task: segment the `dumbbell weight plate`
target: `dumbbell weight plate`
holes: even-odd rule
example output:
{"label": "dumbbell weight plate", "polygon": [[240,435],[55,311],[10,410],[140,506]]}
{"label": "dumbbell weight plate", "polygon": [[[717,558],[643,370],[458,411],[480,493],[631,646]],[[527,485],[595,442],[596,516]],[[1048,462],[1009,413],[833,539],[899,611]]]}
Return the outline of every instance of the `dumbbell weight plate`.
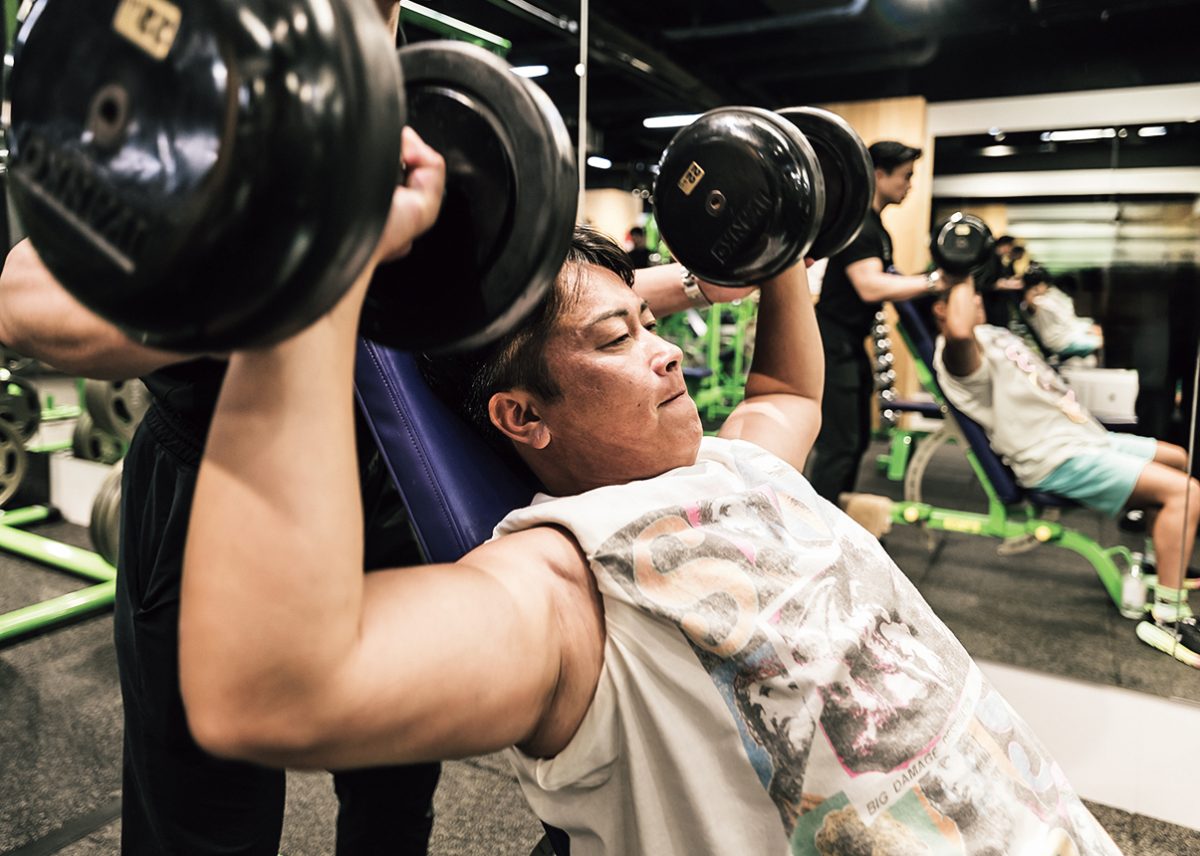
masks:
{"label": "dumbbell weight plate", "polygon": [[662,155],[653,194],[655,216],[661,233],[676,259],[700,278],[723,286],[757,282],[778,274],[808,252],[816,238],[825,204],[824,182],[814,149],[792,123],[769,111],[747,107],[726,107],[708,111],[675,135]]}
{"label": "dumbbell weight plate", "polygon": [[394,47],[373,0],[252,0],[228,4],[199,0],[36,0],[15,39],[11,77],[10,192],[24,226],[47,267],[82,302],[141,342],[174,350],[211,351],[280,339],[308,323],[338,301],[373,250],[388,213],[398,172],[403,100]]}
{"label": "dumbbell weight plate", "polygon": [[994,239],[987,225],[979,218],[973,215],[957,212],[936,228],[931,241],[931,256],[938,267],[951,274],[964,275],[986,260],[994,245]]}
{"label": "dumbbell weight plate", "polygon": [[111,564],[116,565],[119,542],[121,482],[122,463],[118,462],[102,482],[94,500],[90,516],[89,533],[94,550]]}
{"label": "dumbbell weight plate", "polygon": [[792,107],[775,111],[800,129],[813,148],[820,164],[825,187],[825,205],[819,232],[806,256],[821,259],[834,255],[847,247],[860,232],[874,199],[874,168],[868,150],[860,137],[843,118],[832,112],[812,107]]}
{"label": "dumbbell weight plate", "polygon": [[0,507],[4,506],[16,493],[28,469],[28,454],[24,446],[24,442],[12,426],[0,420]]}
{"label": "dumbbell weight plate", "polygon": [[85,383],[84,396],[85,408],[91,416],[96,428],[111,434],[127,442],[131,440],[140,420],[149,406],[150,401],[149,392],[141,381],[135,380],[102,381],[89,379]]}
{"label": "dumbbell weight plate", "polygon": [[446,191],[438,218],[431,230],[419,238],[406,258],[378,267],[368,294],[362,328],[364,335],[387,345],[411,349],[466,349],[483,345],[508,331],[535,306],[561,268],[572,237],[578,200],[578,177],[570,138],[559,112],[537,86],[514,74],[506,62],[484,49],[461,42],[424,42],[399,50],[410,125],[446,159]]}
{"label": "dumbbell weight plate", "polygon": [[36,433],[41,417],[41,405],[35,386],[28,380],[11,374],[7,369],[0,369],[0,420],[11,426],[23,441],[27,441]]}
{"label": "dumbbell weight plate", "polygon": [[76,458],[102,463],[111,464],[121,459],[124,452],[123,444],[117,437],[96,427],[90,413],[85,410],[78,417],[73,431],[72,446],[73,453]]}

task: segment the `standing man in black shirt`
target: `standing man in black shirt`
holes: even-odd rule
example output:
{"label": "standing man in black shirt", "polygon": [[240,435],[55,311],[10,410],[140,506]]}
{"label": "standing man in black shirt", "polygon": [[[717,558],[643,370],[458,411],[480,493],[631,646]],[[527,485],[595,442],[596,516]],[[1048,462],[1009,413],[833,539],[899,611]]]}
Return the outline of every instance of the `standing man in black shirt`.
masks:
{"label": "standing man in black shirt", "polygon": [[869,442],[873,376],[864,341],[884,300],[904,300],[943,288],[939,272],[915,276],[898,275],[893,265],[892,242],[882,223],[881,213],[888,205],[901,203],[910,190],[915,162],[922,150],[896,141],[879,141],[869,147],[875,174],[874,202],[857,238],[844,250],[830,258],[816,311],[825,350],[825,380],[821,432],[814,448],[811,482],[818,494],[835,503],[841,493],[853,491],[860,463]]}

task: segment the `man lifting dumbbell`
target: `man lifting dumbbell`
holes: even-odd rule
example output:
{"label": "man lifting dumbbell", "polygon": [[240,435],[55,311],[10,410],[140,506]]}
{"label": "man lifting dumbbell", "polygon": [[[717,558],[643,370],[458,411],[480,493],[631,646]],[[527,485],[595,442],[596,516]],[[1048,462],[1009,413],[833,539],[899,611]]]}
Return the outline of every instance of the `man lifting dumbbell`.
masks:
{"label": "man lifting dumbbell", "polygon": [[[122,496],[122,532],[114,630],[124,709],[122,847],[123,853],[252,854],[278,854],[283,815],[284,777],[280,771],[214,758],[191,740],[178,689],[177,625],[179,581],[194,478],[225,369],[224,362],[138,344],[122,329],[95,314],[60,286],[27,239],[10,251],[0,278],[0,338],[71,374],[107,378],[143,376],[155,400],[125,459]],[[340,854],[425,854],[432,825],[431,798],[438,776],[437,764],[336,772],[333,780],[339,803],[337,846]],[[399,497],[368,436],[359,443],[366,536],[365,569],[420,560]],[[412,139],[405,149],[416,179],[440,168],[437,157]],[[378,0],[379,12],[395,27],[400,3]],[[371,21],[385,47],[394,36]],[[358,13],[378,17],[372,5],[359,3]],[[25,56],[34,67],[39,61],[35,46]]]}
{"label": "man lifting dumbbell", "polygon": [[[804,272],[795,255],[772,255],[761,289],[758,342],[743,400],[715,438],[705,438],[682,377],[680,350],[656,336],[650,307],[635,294],[629,258],[610,240],[580,228],[552,290],[504,338],[456,360],[431,360],[444,398],[499,435],[554,495],[507,517],[496,538],[455,563],[364,577],[357,571],[358,509],[349,456],[354,347],[369,270],[332,312],[288,341],[233,355],[201,471],[186,563],[181,658],[184,694],[198,739],[217,752],[274,764],[337,765],[456,756],[507,747],[536,814],[567,831],[577,854],[859,852],[885,840],[909,852],[959,847],[975,852],[1030,849],[1053,839],[1085,856],[1118,852],[1019,721],[872,538],[814,493],[798,472],[818,429],[823,369],[818,331]],[[703,217],[716,199],[730,258],[760,242],[747,222],[770,226],[780,197],[732,196],[764,175],[718,168],[706,144],[686,153],[680,173],[663,160],[664,198],[683,178],[697,204],[682,221]],[[711,117],[699,130],[728,123],[786,144],[788,131],[752,113]],[[819,229],[811,217],[788,221],[792,228],[768,233],[803,249]],[[1045,775],[1035,795],[1007,757],[1014,745]],[[331,454],[303,462],[297,457],[313,430],[331,439]],[[345,407],[313,406],[308,384],[317,383]],[[714,264],[705,251],[679,256],[694,271]],[[251,439],[265,424],[276,438],[268,455]],[[721,149],[756,148],[737,136]],[[548,380],[548,389],[533,388],[532,373]],[[656,191],[656,217],[669,207]]]}
{"label": "man lifting dumbbell", "polygon": [[[124,110],[124,133],[136,125],[173,130],[183,117],[170,111],[196,98],[122,100],[101,80],[63,80],[55,55],[82,35],[125,52],[105,64],[119,80],[139,80],[135,70],[148,61],[129,37],[112,31],[113,4],[88,6],[89,24],[62,0],[43,9],[36,29],[22,34],[14,80],[16,157],[11,190],[45,262],[29,240],[12,249],[0,279],[0,339],[73,374],[108,378],[145,377],[155,403],[125,460],[124,517],[115,628],[125,710],[123,848],[126,853],[277,853],[282,819],[284,777],[277,771],[212,758],[190,739],[178,692],[176,643],[179,577],[195,472],[225,370],[224,362],[178,351],[223,351],[240,336],[269,338],[318,314],[313,297],[275,270],[254,270],[249,263],[290,240],[294,236],[323,236],[327,255],[306,254],[309,279],[317,269],[327,292],[353,280],[355,255],[370,252],[390,203],[387,172],[360,198],[328,176],[318,182],[349,200],[331,211],[287,211],[297,190],[290,174],[284,199],[254,192],[273,175],[269,162],[255,175],[252,162],[222,174],[238,178],[255,213],[252,224],[222,228],[233,217],[235,193],[222,196],[205,187],[190,201],[156,183],[174,164],[169,155],[153,170],[139,153],[137,176],[120,174],[122,122],[93,127],[98,119],[84,110],[84,127],[65,137],[55,155],[30,158],[26,141],[63,124],[51,104],[79,121],[69,99],[93,93],[90,103]],[[407,259],[398,296],[377,295],[377,318],[392,318],[396,334],[421,342],[440,318],[436,336],[464,340],[479,335],[495,321],[476,309],[489,301],[506,309],[528,299],[542,259],[522,271],[510,261],[531,229],[561,236],[537,244],[544,249],[569,239],[577,183],[561,120],[495,58],[444,43],[403,50],[409,119],[439,136],[439,144],[456,158],[440,234]],[[431,829],[431,798],[439,767],[429,764],[336,773],[338,853],[424,853]],[[359,439],[367,568],[419,562],[398,495],[366,432]],[[114,265],[113,249],[86,224],[97,198],[162,204],[156,242],[140,246],[136,264]],[[708,286],[688,297],[676,265],[645,272],[646,298],[666,311],[738,294]],[[505,126],[463,127],[481,121],[477,114],[437,116],[448,80],[489,88],[487,96]],[[518,198],[467,183],[483,173],[472,160],[474,147],[511,153],[507,162],[487,165],[492,176],[527,168]],[[177,43],[231,40],[238,28],[207,19],[206,3],[178,4],[184,13]],[[235,134],[222,113],[211,119],[213,140],[270,137],[269,106],[256,103]],[[359,16],[354,33],[377,62],[391,49],[391,37],[373,22],[374,8],[359,1],[342,6]],[[199,252],[178,234],[177,213],[186,208],[210,223],[192,242],[209,241]],[[387,127],[387,101],[347,85],[343,98],[379,109],[365,124]],[[443,282],[453,273],[467,282],[435,311],[442,289],[425,288],[426,312],[411,282]],[[525,231],[517,236],[488,230],[487,218],[506,208]],[[432,171],[440,160],[410,138],[405,148],[411,166]],[[346,116],[310,115],[328,140]],[[376,139],[376,158],[400,160],[397,140]],[[106,145],[81,149],[75,140],[105,129]],[[379,0],[379,9],[395,26],[400,4]],[[490,268],[465,270],[474,246]],[[242,231],[257,228],[261,244],[246,249]],[[211,74],[175,82],[203,90]],[[381,284],[399,275],[399,267],[380,272]],[[362,159],[345,151],[339,169]],[[274,292],[265,312],[259,295]],[[390,84],[385,73],[375,83],[385,91]],[[55,274],[80,296],[63,289]]]}
{"label": "man lifting dumbbell", "polygon": [[854,491],[861,459],[869,443],[874,381],[864,344],[883,301],[902,300],[941,289],[940,275],[900,276],[893,267],[892,242],[880,219],[885,207],[902,203],[910,190],[915,160],[921,156],[921,150],[895,141],[879,141],[869,147],[874,176],[874,195],[862,228],[854,242],[830,258],[817,309],[825,349],[826,377],[822,432],[815,447],[811,473],[812,484],[819,494],[836,503],[840,494]]}

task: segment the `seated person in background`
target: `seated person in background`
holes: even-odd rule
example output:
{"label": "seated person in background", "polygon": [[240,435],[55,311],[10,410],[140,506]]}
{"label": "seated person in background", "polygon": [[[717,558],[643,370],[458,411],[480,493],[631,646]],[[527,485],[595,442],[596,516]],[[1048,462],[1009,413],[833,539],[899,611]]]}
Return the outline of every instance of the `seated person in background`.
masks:
{"label": "seated person in background", "polygon": [[[181,637],[181,683],[195,737],[213,752],[274,765],[339,767],[465,756],[506,748],[537,816],[569,834],[572,855],[861,853],[1026,852],[1119,853],[1024,723],[990,687],[967,653],[872,537],[814,492],[799,473],[819,428],[823,351],[802,264],[761,285],[758,341],[743,400],[715,438],[706,438],[682,377],[680,349],[656,336],[654,316],[635,290],[629,256],[608,238],[581,228],[553,289],[521,326],[479,354],[430,361],[430,375],[448,400],[531,469],[547,492],[500,523],[495,538],[454,563],[361,575],[360,507],[353,464],[352,377],[358,317],[371,268],[331,313],[287,342],[232,355],[200,472],[186,560]],[[417,182],[416,217],[392,220],[377,255],[407,244],[430,219]],[[327,454],[311,456],[313,433],[329,439]]]}
{"label": "seated person in background", "polygon": [[1089,356],[1104,346],[1101,328],[1090,318],[1076,316],[1074,300],[1052,284],[1048,271],[1036,263],[1032,263],[1022,277],[1024,293],[1023,304],[1030,325],[1040,340],[1052,353],[1064,358]]}
{"label": "seated person in background", "polygon": [[988,323],[996,326],[1008,327],[1015,313],[1016,294],[1022,287],[1022,280],[1014,273],[1014,262],[1024,251],[1011,235],[1003,235],[996,239],[992,254],[985,259],[974,272],[974,278],[983,297],[985,314]]}
{"label": "seated person in background", "polygon": [[1137,633],[1141,640],[1193,667],[1200,668],[1200,632],[1183,590],[1184,556],[1191,558],[1200,512],[1200,483],[1185,474],[1187,457],[1183,448],[1149,438],[1106,431],[1079,403],[1059,374],[1010,330],[985,324],[981,302],[970,277],[935,298],[932,311],[940,333],[933,366],[944,395],[960,410],[982,426],[992,446],[1025,487],[1057,494],[1116,517],[1127,506],[1148,509],[1149,527],[1157,556],[1157,582],[1151,616],[1139,622]]}

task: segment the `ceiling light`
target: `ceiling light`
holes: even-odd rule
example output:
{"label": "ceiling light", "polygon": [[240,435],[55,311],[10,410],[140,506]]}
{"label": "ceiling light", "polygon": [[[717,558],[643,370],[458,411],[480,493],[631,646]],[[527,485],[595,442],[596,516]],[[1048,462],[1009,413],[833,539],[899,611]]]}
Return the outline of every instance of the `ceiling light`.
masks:
{"label": "ceiling light", "polygon": [[1016,154],[1016,149],[1010,145],[992,145],[980,148],[980,155],[987,157],[992,157],[1007,156]]}
{"label": "ceiling light", "polygon": [[510,70],[516,75],[527,78],[535,78],[547,75],[549,70],[547,65],[530,65],[514,67]]}
{"label": "ceiling light", "polygon": [[1165,136],[1167,133],[1167,128],[1164,126],[1147,126],[1139,129],[1138,134],[1139,137],[1156,137]]}
{"label": "ceiling light", "polygon": [[587,165],[600,169],[608,169],[612,167],[612,162],[610,159],[599,156],[589,156],[587,159]]}
{"label": "ceiling light", "polygon": [[1094,128],[1089,129],[1043,132],[1039,138],[1044,142],[1059,142],[1082,141],[1114,138],[1118,134],[1114,128]]}
{"label": "ceiling light", "polygon": [[683,127],[690,124],[698,118],[700,114],[678,114],[676,115],[669,115],[650,117],[643,120],[643,127],[650,129],[671,128]]}

